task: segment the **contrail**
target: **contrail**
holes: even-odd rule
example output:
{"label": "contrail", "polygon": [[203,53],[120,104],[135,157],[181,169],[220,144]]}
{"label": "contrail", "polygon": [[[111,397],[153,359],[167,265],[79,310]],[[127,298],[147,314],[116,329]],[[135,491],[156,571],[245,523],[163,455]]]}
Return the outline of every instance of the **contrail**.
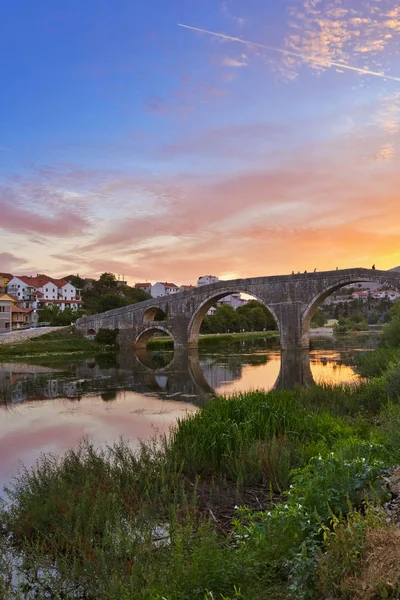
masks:
{"label": "contrail", "polygon": [[305,61],[309,61],[330,67],[334,67],[354,71],[362,74],[369,75],[395,81],[400,82],[400,77],[396,77],[383,73],[355,67],[345,64],[317,58],[311,57],[298,53],[254,42],[249,41],[219,33],[179,23],[177,25],[181,27],[200,32],[227,40],[240,43],[249,46],[261,48],[271,51],[280,53],[284,55],[297,57]]}

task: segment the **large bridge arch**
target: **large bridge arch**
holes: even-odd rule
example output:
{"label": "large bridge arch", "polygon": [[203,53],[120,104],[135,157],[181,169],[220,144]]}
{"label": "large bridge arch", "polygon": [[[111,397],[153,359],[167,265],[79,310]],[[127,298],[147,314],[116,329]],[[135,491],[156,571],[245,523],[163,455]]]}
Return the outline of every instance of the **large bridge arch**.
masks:
{"label": "large bridge arch", "polygon": [[264,300],[261,295],[259,295],[250,290],[235,286],[231,288],[226,288],[210,291],[210,295],[196,307],[191,317],[188,325],[187,336],[190,347],[197,347],[201,326],[204,319],[208,312],[216,303],[224,298],[233,294],[245,294],[251,296],[266,307],[273,317],[277,325],[279,332],[280,330],[280,323],[277,315],[274,309],[268,304]]}
{"label": "large bridge arch", "polygon": [[302,335],[307,337],[309,330],[311,321],[321,304],[330,296],[340,289],[360,283],[374,283],[400,291],[400,282],[396,285],[391,281],[379,275],[375,277],[368,276],[362,277],[346,277],[342,279],[340,278],[336,281],[326,286],[316,294],[306,306],[303,312],[302,319]]}

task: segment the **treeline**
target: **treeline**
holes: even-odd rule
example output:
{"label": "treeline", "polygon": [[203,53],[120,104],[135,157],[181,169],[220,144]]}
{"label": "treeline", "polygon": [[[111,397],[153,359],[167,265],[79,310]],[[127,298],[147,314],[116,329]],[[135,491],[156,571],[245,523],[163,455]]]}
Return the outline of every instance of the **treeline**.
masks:
{"label": "treeline", "polygon": [[277,330],[277,325],[272,315],[262,303],[253,300],[235,310],[232,306],[225,304],[217,307],[214,314],[206,316],[202,324],[201,329],[202,334],[246,332],[269,330]]}

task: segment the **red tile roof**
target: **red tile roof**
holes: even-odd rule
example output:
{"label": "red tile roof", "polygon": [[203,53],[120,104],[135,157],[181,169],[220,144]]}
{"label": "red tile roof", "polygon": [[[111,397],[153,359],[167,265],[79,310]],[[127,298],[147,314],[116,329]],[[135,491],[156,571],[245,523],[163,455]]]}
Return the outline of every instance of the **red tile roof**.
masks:
{"label": "red tile roof", "polygon": [[0,272],[0,277],[5,278],[13,279],[13,275],[9,273],[4,273]]}
{"label": "red tile roof", "polygon": [[135,286],[135,288],[145,287],[149,287],[150,286],[151,288],[151,283],[136,283]]}
{"label": "red tile roof", "polygon": [[29,313],[33,311],[33,308],[22,308],[14,306],[12,306],[12,313]]}
{"label": "red tile roof", "polygon": [[46,285],[50,282],[54,284],[59,288],[61,288],[68,283],[62,279],[56,279],[43,274],[39,274],[35,277],[27,276],[17,276],[18,278],[29,286],[38,288],[42,287]]}
{"label": "red tile roof", "polygon": [[173,283],[164,282],[160,282],[160,283],[165,286],[164,287],[168,288],[166,287],[173,288],[178,288],[178,286]]}

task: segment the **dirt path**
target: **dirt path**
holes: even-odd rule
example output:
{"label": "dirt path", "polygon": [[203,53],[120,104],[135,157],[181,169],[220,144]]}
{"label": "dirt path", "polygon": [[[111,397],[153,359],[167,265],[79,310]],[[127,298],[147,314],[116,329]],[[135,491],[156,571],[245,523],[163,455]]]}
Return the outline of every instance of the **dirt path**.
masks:
{"label": "dirt path", "polygon": [[44,335],[53,331],[59,331],[67,329],[69,327],[43,327],[41,328],[35,328],[17,331],[7,332],[9,333],[0,334],[0,344],[13,344]]}

